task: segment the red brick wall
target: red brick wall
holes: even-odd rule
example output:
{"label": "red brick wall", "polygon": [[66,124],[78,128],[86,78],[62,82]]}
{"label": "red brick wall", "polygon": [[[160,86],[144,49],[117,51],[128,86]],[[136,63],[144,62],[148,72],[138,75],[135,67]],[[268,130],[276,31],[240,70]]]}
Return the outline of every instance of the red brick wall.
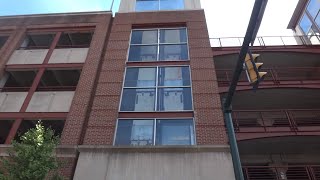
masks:
{"label": "red brick wall", "polygon": [[[139,28],[148,27],[161,27],[172,26],[175,24],[186,24],[188,31],[189,40],[190,60],[194,105],[194,113],[197,135],[197,144],[201,145],[218,144],[227,144],[227,138],[225,130],[216,76],[212,56],[212,51],[209,42],[204,13],[202,10],[193,10],[195,11],[165,12],[124,13],[118,13],[114,19],[105,56],[99,78],[97,88],[95,93],[85,137],[84,144],[101,145],[111,145],[113,142],[116,120],[119,115],[118,110],[119,106],[127,54],[132,26],[139,26]],[[182,112],[176,112],[176,116]],[[148,65],[157,65],[151,63]]]}
{"label": "red brick wall", "polygon": [[66,122],[64,131],[61,140],[61,144],[77,144],[81,143],[82,134],[87,125],[88,117],[88,111],[92,103],[92,95],[96,87],[96,80],[98,71],[103,55],[105,40],[108,33],[109,26],[111,21],[111,15],[110,15],[97,25],[92,39],[91,46],[88,53],[86,61],[83,67],[82,71],[73,100]]}

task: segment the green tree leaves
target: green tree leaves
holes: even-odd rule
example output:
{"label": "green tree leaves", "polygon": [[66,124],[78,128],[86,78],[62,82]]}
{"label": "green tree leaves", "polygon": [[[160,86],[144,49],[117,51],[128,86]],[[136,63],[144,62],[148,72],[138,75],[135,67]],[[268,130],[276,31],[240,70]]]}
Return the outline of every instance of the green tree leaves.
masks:
{"label": "green tree leaves", "polygon": [[54,136],[54,132],[50,129],[46,129],[41,123],[41,121],[39,121],[35,128],[31,129],[20,137],[20,141],[12,141],[13,148],[9,150],[9,157],[6,157],[1,160],[0,171],[0,180],[44,180],[50,171],[54,173],[51,179],[59,180],[57,179],[63,179],[57,172],[59,165],[58,161],[55,156],[55,148],[58,143],[58,137]]}

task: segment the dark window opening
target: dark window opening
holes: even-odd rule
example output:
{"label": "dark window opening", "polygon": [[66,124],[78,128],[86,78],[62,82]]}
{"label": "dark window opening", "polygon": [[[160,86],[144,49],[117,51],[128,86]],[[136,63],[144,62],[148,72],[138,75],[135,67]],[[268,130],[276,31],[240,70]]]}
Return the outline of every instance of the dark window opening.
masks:
{"label": "dark window opening", "polygon": [[115,141],[114,144],[117,145],[144,146],[161,145],[194,145],[195,143],[194,123],[192,118],[185,119],[119,119],[118,121]]}
{"label": "dark window opening", "polygon": [[38,34],[36,35],[27,35],[22,43],[20,47],[20,49],[49,49],[50,46],[54,38],[54,34]]}
{"label": "dark window opening", "polygon": [[47,91],[51,90],[58,91],[67,91],[65,90],[73,91],[75,90],[78,83],[80,77],[81,71],[80,69],[66,70],[56,70],[52,69],[50,70],[46,70],[42,77],[39,85],[38,88],[39,91]]}
{"label": "dark window opening", "polygon": [[7,136],[8,136],[13,123],[13,120],[0,120],[0,144],[4,144],[6,140]]}
{"label": "dark window opening", "polygon": [[61,36],[56,47],[57,48],[85,48],[89,47],[92,39],[92,32],[72,32],[68,33],[66,32],[61,35]]}
{"label": "dark window opening", "polygon": [[8,36],[0,36],[0,49],[3,47],[6,42],[8,38]]}
{"label": "dark window opening", "polygon": [[[62,132],[64,127],[64,120],[41,120],[42,124],[45,128],[49,128],[53,130],[55,136],[61,137]],[[15,137],[15,140],[19,140],[19,136],[20,137],[29,130],[33,128],[35,128],[36,124],[37,124],[38,120],[23,120],[19,128],[18,129],[17,133]]]}
{"label": "dark window opening", "polygon": [[12,91],[10,92],[29,91],[27,90],[31,87],[35,77],[37,73],[37,71],[33,71],[29,70],[31,71],[10,71],[5,74],[0,81],[0,84],[4,84],[2,88],[2,91],[6,91],[7,92]]}

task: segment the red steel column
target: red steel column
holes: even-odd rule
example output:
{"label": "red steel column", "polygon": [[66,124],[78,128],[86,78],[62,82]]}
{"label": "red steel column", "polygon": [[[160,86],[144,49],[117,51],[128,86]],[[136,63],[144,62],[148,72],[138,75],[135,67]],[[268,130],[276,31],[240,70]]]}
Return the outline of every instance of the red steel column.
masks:
{"label": "red steel column", "polygon": [[[46,68],[45,67],[41,67],[43,68],[40,68],[36,76],[30,89],[29,90],[27,95],[19,112],[25,112],[32,98],[32,97],[36,90],[40,82],[41,78],[44,73]],[[12,126],[8,136],[6,140],[5,144],[10,144],[12,140],[13,140],[18,129],[23,119],[21,118],[18,119],[17,118]],[[62,33],[63,32],[57,32],[53,41],[44,60],[43,64],[48,64],[50,58],[53,52],[53,51],[57,44],[59,40]]]}

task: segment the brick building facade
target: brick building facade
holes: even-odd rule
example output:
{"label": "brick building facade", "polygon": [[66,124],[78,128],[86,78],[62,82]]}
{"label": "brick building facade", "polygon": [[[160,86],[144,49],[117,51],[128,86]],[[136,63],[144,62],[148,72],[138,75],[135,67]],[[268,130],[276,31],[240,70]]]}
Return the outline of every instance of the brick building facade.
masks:
{"label": "brick building facade", "polygon": [[[66,177],[77,179],[175,179],[210,179],[214,176],[229,180],[233,178],[233,169],[223,117],[217,79],[203,10],[199,9],[199,2],[186,0],[184,10],[141,12],[133,12],[125,8],[132,1],[123,1],[119,13],[112,17],[112,12],[78,13],[43,15],[13,16],[0,18],[0,37],[3,41],[0,53],[2,89],[2,106],[0,111],[1,135],[2,140],[1,151],[3,156],[12,139],[34,126],[35,121],[41,119],[45,126],[53,128],[62,138],[56,154],[66,163],[61,170]],[[155,82],[151,87],[126,87],[127,79],[132,77],[129,72],[138,72],[136,83],[145,84]],[[131,135],[121,131],[125,122],[131,124]],[[157,39],[157,44],[142,44],[151,38]],[[148,46],[157,51],[149,56],[150,50],[140,50]],[[141,38],[137,44],[133,44],[136,35]],[[148,77],[152,75],[141,73],[155,72],[153,79]],[[133,140],[135,136],[139,136],[139,140]],[[150,37],[153,33],[157,37]],[[175,34],[181,37],[176,39]],[[132,102],[132,97],[137,98]]]}
{"label": "brick building facade", "polygon": [[[35,125],[36,121],[40,119],[46,127],[51,127],[62,138],[57,150],[57,156],[65,163],[61,171],[69,179],[85,180],[90,179],[106,179],[111,180],[146,179],[205,180],[209,179],[230,180],[235,179],[221,103],[228,89],[241,44],[234,44],[229,47],[231,42],[241,43],[241,38],[213,39],[209,37],[204,13],[198,0],[173,0],[168,3],[163,1],[121,0],[120,11],[113,16],[111,12],[52,14],[0,17],[0,155],[5,156],[12,140]],[[241,76],[233,102],[233,119],[245,179],[295,179],[318,180],[320,172],[320,158],[318,154],[320,129],[319,118],[319,46],[308,41],[304,41],[305,37],[279,37],[283,44],[274,45],[274,37],[258,37],[259,43],[250,51],[261,54],[259,58],[268,74],[255,93],[247,80],[244,72]],[[299,20],[296,16],[294,28]],[[307,2],[297,4],[306,6]]]}

